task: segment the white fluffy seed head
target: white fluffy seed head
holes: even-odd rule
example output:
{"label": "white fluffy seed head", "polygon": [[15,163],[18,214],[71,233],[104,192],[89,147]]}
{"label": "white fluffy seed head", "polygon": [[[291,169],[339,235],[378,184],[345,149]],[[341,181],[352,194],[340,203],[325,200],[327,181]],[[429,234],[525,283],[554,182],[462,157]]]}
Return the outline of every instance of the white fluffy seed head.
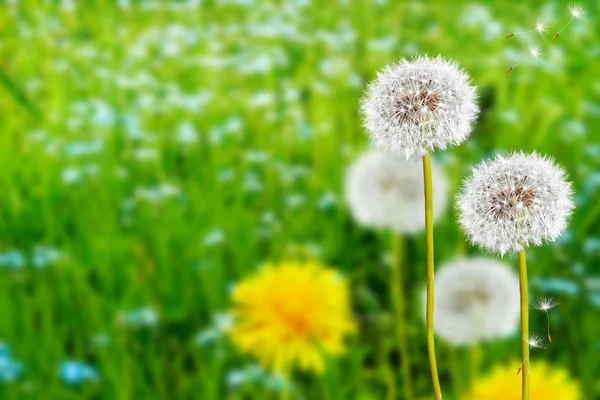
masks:
{"label": "white fluffy seed head", "polygon": [[546,296],[548,297],[541,297],[537,299],[536,300],[533,304],[535,309],[542,311],[547,311],[559,305],[560,303],[558,300],[551,296]]}
{"label": "white fluffy seed head", "polygon": [[470,85],[470,77],[454,62],[448,61],[439,56],[435,58],[422,56],[409,61],[404,59],[395,64],[386,66],[369,85],[362,100],[361,107],[365,126],[372,140],[377,147],[407,160],[416,156],[422,156],[436,148],[445,149],[447,146],[461,144],[469,135],[479,111],[477,103],[476,88]]}
{"label": "white fluffy seed head", "polygon": [[536,20],[536,29],[543,38],[546,34],[548,29],[548,24],[546,18],[542,16],[538,16]]}
{"label": "white fluffy seed head", "polygon": [[527,340],[528,346],[531,348],[542,348],[542,349],[546,348],[546,343],[543,337],[539,335],[534,332],[530,332],[529,334],[529,338]]}
{"label": "white fluffy seed head", "polygon": [[456,346],[461,346],[485,340],[510,336],[517,330],[520,313],[519,281],[515,272],[507,265],[499,261],[476,257],[477,258],[462,258],[441,267],[435,276],[436,290],[434,301],[435,312],[434,317],[434,330],[437,335]]}
{"label": "white fluffy seed head", "polygon": [[529,154],[518,152],[507,157],[499,156],[490,161],[485,161],[473,169],[472,175],[466,179],[457,198],[457,205],[460,224],[471,242],[493,253],[504,254],[510,252],[517,252],[532,245],[541,245],[544,240],[555,241],[566,228],[568,218],[574,208],[571,185],[562,169],[554,164],[553,160],[535,153]]}
{"label": "white fluffy seed head", "polygon": [[584,7],[577,3],[573,2],[568,4],[568,8],[573,18],[575,18],[583,20],[587,17],[587,13]]}
{"label": "white fluffy seed head", "polygon": [[[349,168],[346,175],[345,188],[345,197],[355,220],[362,225],[379,228],[387,228],[399,233],[412,234],[424,229],[424,196],[423,173],[421,164],[413,162],[407,163],[401,161],[389,154],[377,151],[367,151],[358,158]],[[447,182],[442,170],[432,159],[432,179],[434,210],[434,222],[442,215],[447,205]]]}

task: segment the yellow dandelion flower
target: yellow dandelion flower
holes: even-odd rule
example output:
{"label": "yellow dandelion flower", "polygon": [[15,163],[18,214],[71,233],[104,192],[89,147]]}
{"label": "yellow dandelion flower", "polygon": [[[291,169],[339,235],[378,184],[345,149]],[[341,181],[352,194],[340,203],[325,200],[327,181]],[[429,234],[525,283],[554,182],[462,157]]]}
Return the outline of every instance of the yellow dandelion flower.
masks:
{"label": "yellow dandelion flower", "polygon": [[355,331],[355,326],[352,320],[348,285],[336,271],[313,262],[283,262],[277,265],[267,264],[258,273],[244,280],[235,287],[232,295],[234,323],[230,332],[233,341],[240,349],[257,357],[263,365],[275,372],[286,372],[295,367],[308,371],[322,372],[324,368],[324,354],[340,355],[345,349],[344,338]]}
{"label": "yellow dandelion flower", "polygon": [[[532,400],[558,399],[563,400],[578,400],[582,399],[579,384],[571,378],[565,369],[553,367],[545,363],[532,363],[530,373],[530,379],[531,391],[530,396]],[[462,400],[521,400],[521,376],[516,374],[520,363],[515,361],[508,365],[498,367],[488,375],[476,381],[468,395]]]}

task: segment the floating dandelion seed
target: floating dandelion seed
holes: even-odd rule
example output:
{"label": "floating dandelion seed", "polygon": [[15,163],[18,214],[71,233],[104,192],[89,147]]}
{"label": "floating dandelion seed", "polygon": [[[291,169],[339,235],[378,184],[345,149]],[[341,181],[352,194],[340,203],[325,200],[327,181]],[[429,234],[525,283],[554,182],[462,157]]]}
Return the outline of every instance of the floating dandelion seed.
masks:
{"label": "floating dandelion seed", "polygon": [[539,348],[543,349],[547,347],[546,346],[543,338],[532,331],[529,335],[529,338],[523,338],[523,340],[527,342],[529,349],[529,351],[527,355],[521,364],[518,369],[517,375],[519,375],[526,360],[530,357],[531,349],[535,348]]}
{"label": "floating dandelion seed", "polygon": [[519,32],[511,33],[505,36],[507,38],[517,35],[529,33],[537,31],[540,35],[540,36],[545,37],[546,33],[547,35],[548,25],[547,20],[542,16],[538,16],[536,20],[536,27],[533,29],[525,31]]}
{"label": "floating dandelion seed", "polygon": [[559,305],[561,303],[554,298],[550,296],[546,297],[538,298],[534,303],[534,308],[541,311],[545,312],[547,316],[548,334],[548,338],[551,344],[552,342],[552,337],[550,331],[550,325],[549,310]]}
{"label": "floating dandelion seed", "polygon": [[576,3],[570,3],[568,6],[569,11],[571,14],[571,18],[567,24],[555,34],[552,40],[556,40],[560,33],[566,28],[567,28],[574,19],[584,20],[586,17],[587,13],[586,11],[580,4]]}
{"label": "floating dandelion seed", "polygon": [[522,64],[527,61],[532,57],[536,59],[540,60],[543,50],[540,44],[536,42],[535,42],[529,45],[529,56],[520,62],[507,69],[505,72],[505,74],[510,72],[511,71],[516,67],[521,64]]}

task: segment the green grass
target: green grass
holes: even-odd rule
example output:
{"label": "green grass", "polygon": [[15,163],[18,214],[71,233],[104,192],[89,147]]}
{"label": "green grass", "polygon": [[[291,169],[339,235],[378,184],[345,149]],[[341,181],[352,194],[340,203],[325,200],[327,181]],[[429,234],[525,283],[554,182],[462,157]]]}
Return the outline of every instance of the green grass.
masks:
{"label": "green grass", "polygon": [[[364,86],[384,64],[415,53],[441,54],[460,62],[480,89],[481,117],[471,138],[463,145],[435,155],[444,164],[454,192],[472,165],[496,152],[520,149],[551,154],[568,172],[576,190],[578,207],[565,240],[528,251],[532,295],[554,293],[563,303],[554,314],[553,346],[533,356],[567,367],[582,383],[586,400],[600,396],[597,378],[600,374],[598,304],[594,306],[585,280],[598,275],[599,248],[600,84],[597,59],[600,51],[597,4],[583,2],[591,17],[586,23],[574,23],[554,42],[546,39],[546,65],[529,62],[504,75],[513,53],[526,54],[527,42],[519,38],[503,39],[506,33],[533,22],[544,4],[536,1],[495,2],[476,7],[439,1],[376,5],[363,0],[301,6],[262,2],[254,6],[206,4],[191,9],[149,8],[147,1],[124,10],[100,1],[81,2],[74,12],[64,12],[56,2],[24,2],[0,5],[0,252],[16,249],[28,256],[37,244],[57,249],[63,256],[45,268],[37,269],[28,261],[20,270],[0,269],[0,338],[25,368],[17,382],[0,383],[1,398],[106,399],[275,399],[278,395],[263,385],[250,383],[236,390],[227,389],[226,375],[253,362],[233,349],[224,336],[202,347],[194,343],[195,335],[212,325],[216,313],[227,311],[230,286],[267,260],[310,255],[342,270],[350,280],[360,331],[345,357],[331,361],[325,376],[295,375],[296,388],[307,399],[383,399],[391,381],[400,381],[384,255],[391,251],[389,234],[361,228],[352,221],[342,198],[345,166],[368,145],[357,110]],[[409,291],[410,336],[415,390],[424,400],[432,397],[419,293],[424,285],[424,234],[406,239]],[[464,242],[451,209],[436,227],[436,260],[438,266],[460,254],[479,253]],[[444,394],[452,400],[451,374],[457,372],[467,385],[469,351],[456,351],[458,368],[450,369],[453,351],[437,339],[438,363]],[[72,388],[59,381],[59,363],[70,358],[85,361],[98,369],[100,381]],[[519,335],[480,346],[482,368],[519,356]],[[136,328],[120,322],[120,313],[151,306],[160,317],[157,326]],[[157,201],[144,199],[142,189],[173,184],[180,192]],[[198,132],[196,143],[179,144],[177,127],[186,121]],[[101,150],[73,156],[72,143],[87,143],[101,141]],[[560,278],[558,292],[545,291],[535,284],[537,278]],[[572,296],[559,292],[565,280],[575,282],[580,292]],[[67,168],[78,168],[80,179],[69,185],[63,178]],[[532,314],[532,327],[545,330],[544,314]],[[566,8],[556,5],[556,20],[567,21]],[[111,343],[102,346],[93,341],[97,334],[106,334]],[[143,160],[139,150],[150,150],[156,158]],[[177,52],[170,55],[169,40],[179,44]],[[464,21],[465,12],[473,19],[483,14],[479,22]],[[250,68],[271,64],[262,74]]]}

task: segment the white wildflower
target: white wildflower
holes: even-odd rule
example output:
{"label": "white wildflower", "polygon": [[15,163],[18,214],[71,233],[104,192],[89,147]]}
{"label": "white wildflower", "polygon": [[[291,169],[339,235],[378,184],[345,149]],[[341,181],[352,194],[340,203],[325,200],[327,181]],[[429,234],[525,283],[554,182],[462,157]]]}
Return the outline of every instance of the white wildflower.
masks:
{"label": "white wildflower", "polygon": [[385,67],[369,85],[361,105],[365,125],[373,142],[380,148],[408,160],[413,156],[422,156],[436,148],[444,149],[449,145],[457,145],[464,141],[470,134],[479,109],[476,103],[476,88],[470,85],[470,77],[455,64],[440,57],[434,58],[423,56],[410,61],[405,59],[395,64]]}
{"label": "white wildflower", "polygon": [[517,252],[532,245],[541,245],[544,240],[555,241],[566,228],[567,220],[573,209],[571,184],[565,181],[565,173],[550,159],[535,153],[529,154],[518,152],[507,157],[499,156],[490,161],[483,162],[473,170],[472,175],[467,178],[457,199],[460,223],[470,240],[489,251],[503,255],[508,252]]}
{"label": "white wildflower", "polygon": [[[407,233],[415,233],[425,228],[423,214],[425,208],[424,199],[423,170],[420,163],[405,163],[386,153],[374,151],[368,151],[356,160],[350,167],[347,173],[345,187],[345,196],[353,216],[362,225],[381,228],[389,228],[396,232]],[[434,205],[434,221],[440,218],[443,214],[447,204],[447,182],[440,167],[432,160],[433,197]]]}
{"label": "white wildflower", "polygon": [[463,258],[450,263],[440,269],[435,276],[436,287],[434,323],[435,333],[447,341],[458,346],[478,342],[482,340],[509,336],[514,333],[518,325],[520,313],[519,279],[509,266],[501,262],[484,258]]}

